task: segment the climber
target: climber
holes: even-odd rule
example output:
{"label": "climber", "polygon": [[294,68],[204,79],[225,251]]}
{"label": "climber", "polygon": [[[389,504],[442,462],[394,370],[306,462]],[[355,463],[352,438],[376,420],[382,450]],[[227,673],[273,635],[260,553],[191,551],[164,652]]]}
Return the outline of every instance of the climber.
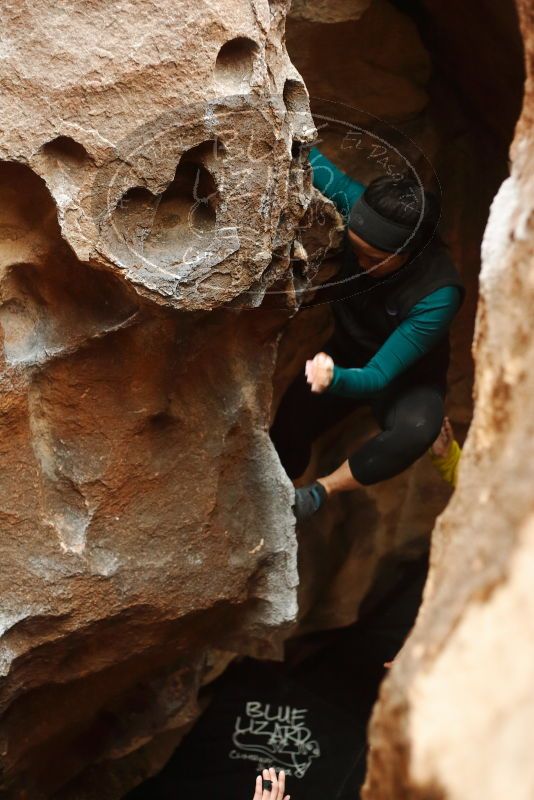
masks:
{"label": "climber", "polygon": [[369,405],[382,431],[354,449],[337,469],[296,490],[294,510],[298,523],[311,516],[333,495],[386,480],[402,472],[425,453],[437,436],[443,423],[449,352],[448,329],[464,298],[465,290],[445,243],[436,231],[439,216],[438,199],[408,175],[377,177],[366,187],[341,171],[314,147],[310,154],[314,185],[334,202],[347,224],[344,236],[343,261],[333,299],[334,332],[322,351],[307,362],[282,399],[270,434],[289,477],[298,480],[308,465],[313,440],[361,404]]}

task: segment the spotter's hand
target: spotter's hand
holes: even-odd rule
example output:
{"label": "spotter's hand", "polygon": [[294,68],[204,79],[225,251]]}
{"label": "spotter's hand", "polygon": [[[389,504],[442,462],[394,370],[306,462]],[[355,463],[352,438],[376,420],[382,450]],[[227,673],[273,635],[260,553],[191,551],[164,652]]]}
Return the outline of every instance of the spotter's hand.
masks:
{"label": "spotter's hand", "polygon": [[[281,769],[277,777],[276,771],[273,767],[268,769],[264,769],[262,775],[258,775],[256,782],[255,792],[253,800],[290,800],[290,796],[285,794],[285,773]],[[271,782],[271,788],[263,788],[263,780]]]}
{"label": "spotter's hand", "polygon": [[331,383],[333,378],[334,363],[331,357],[325,353],[318,353],[313,359],[306,362],[305,374],[308,382],[311,386],[312,392],[320,393],[325,391]]}

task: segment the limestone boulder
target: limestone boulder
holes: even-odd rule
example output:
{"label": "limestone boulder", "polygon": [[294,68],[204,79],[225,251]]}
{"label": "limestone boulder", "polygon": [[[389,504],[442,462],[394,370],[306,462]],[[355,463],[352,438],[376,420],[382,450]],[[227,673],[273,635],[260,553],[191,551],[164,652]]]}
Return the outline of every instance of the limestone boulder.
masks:
{"label": "limestone boulder", "polygon": [[[0,332],[1,505],[0,744],[3,796],[33,798],[119,796],[162,764],[197,714],[196,699],[200,684],[220,671],[235,653],[275,657],[296,616],[296,547],[291,487],[268,436],[278,338],[285,319],[294,311],[293,248],[297,247],[300,276],[311,266],[296,229],[311,200],[311,179],[300,150],[315,135],[306,90],[284,47],[284,2],[118,2],[111,8],[96,1],[69,0],[59,5],[45,1],[31,5],[7,4],[2,11],[0,182]],[[271,308],[257,308],[280,280],[285,289],[272,294]]]}

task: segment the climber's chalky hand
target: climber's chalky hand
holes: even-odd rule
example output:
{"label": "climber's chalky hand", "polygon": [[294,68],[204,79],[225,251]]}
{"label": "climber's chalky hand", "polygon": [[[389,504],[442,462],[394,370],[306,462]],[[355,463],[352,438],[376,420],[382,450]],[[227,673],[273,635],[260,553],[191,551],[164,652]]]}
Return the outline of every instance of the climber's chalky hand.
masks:
{"label": "climber's chalky hand", "polygon": [[313,359],[306,362],[305,374],[308,382],[311,386],[311,391],[318,393],[324,392],[332,382],[334,367],[334,363],[331,357],[325,353],[320,352]]}
{"label": "climber's chalky hand", "polygon": [[[255,791],[253,800],[290,800],[290,795],[284,796],[285,786],[285,774],[282,769],[277,776],[275,768],[263,769],[263,780],[261,775],[257,775]],[[272,789],[263,789],[263,781],[270,781]]]}

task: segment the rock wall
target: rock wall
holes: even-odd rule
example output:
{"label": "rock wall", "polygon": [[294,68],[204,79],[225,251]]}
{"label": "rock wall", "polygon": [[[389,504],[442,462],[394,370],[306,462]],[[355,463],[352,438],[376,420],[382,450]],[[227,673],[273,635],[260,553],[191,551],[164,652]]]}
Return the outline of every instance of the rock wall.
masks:
{"label": "rock wall", "polygon": [[[69,1],[59,4],[45,0],[35,4],[7,3],[2,10],[0,182],[0,332],[1,487],[0,744],[3,797],[117,797],[160,765],[195,717],[198,686],[225,666],[232,652],[274,656],[296,615],[296,550],[291,485],[281,468],[268,434],[277,343],[284,321],[296,308],[291,257],[296,227],[312,199],[310,178],[298,147],[315,135],[306,90],[283,45],[286,4],[281,0],[184,3]],[[309,267],[304,246],[298,245],[300,275]]]}
{"label": "rock wall", "polygon": [[445,512],[439,517],[433,536],[431,572],[418,622],[382,690],[371,728],[372,745],[367,784],[362,796],[369,800],[431,800],[497,800],[504,797],[526,800],[534,795],[534,771],[532,762],[534,705],[531,676],[534,668],[532,582],[534,571],[534,511],[532,499],[533,381],[534,346],[531,327],[533,301],[532,260],[534,236],[533,159],[533,14],[531,4],[519,0],[518,5],[528,73],[523,108],[511,149],[511,173],[500,188],[492,204],[482,247],[482,266],[474,348],[476,371],[474,416],[461,461],[459,485]]}

